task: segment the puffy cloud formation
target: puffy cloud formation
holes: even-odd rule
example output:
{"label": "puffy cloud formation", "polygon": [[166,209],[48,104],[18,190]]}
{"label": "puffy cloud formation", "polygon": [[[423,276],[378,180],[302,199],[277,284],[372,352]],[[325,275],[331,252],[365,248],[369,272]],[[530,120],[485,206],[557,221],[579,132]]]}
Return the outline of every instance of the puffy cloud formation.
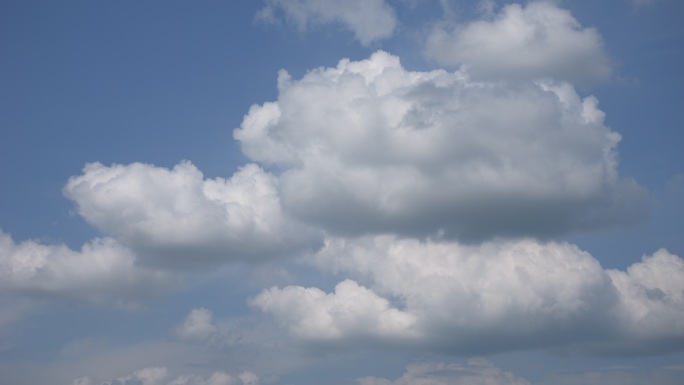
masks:
{"label": "puffy cloud formation", "polygon": [[99,229],[111,235],[137,252],[141,261],[150,264],[174,267],[195,267],[228,260],[244,261],[282,255],[320,245],[319,234],[288,219],[281,211],[276,179],[254,164],[245,165],[229,179],[218,178],[205,180],[201,172],[190,162],[183,162],[170,169],[140,163],[107,166],[97,163],[85,165],[82,175],[70,178],[64,189],[65,195],[76,203],[80,215]]}
{"label": "puffy cloud formation", "polygon": [[404,70],[397,57],[379,50],[366,60],[356,61],[343,60],[334,68],[319,68],[294,81],[284,70],[279,74],[279,100],[252,107],[234,134],[245,154],[255,161],[280,166],[280,193],[284,209],[306,221],[339,234],[353,234],[393,232],[414,236],[437,235],[474,242],[497,236],[551,236],[578,229],[584,230],[629,221],[640,216],[645,192],[635,183],[619,179],[616,148],[621,136],[603,125],[604,115],[593,96],[581,98],[570,84],[559,82],[479,82],[469,79],[466,73],[445,71],[415,72]]}
{"label": "puffy cloud formation", "polygon": [[330,294],[317,289],[294,286],[266,289],[252,300],[252,305],[272,315],[294,335],[304,341],[342,345],[351,339],[357,345],[389,346],[393,345],[468,354],[532,348],[582,346],[587,349],[620,352],[638,349],[667,350],[670,343],[684,340],[684,260],[662,249],[624,271],[604,270],[592,256],[567,243],[542,243],[531,240],[486,243],[476,246],[466,246],[455,243],[398,239],[389,235],[351,240],[332,240],[313,258],[324,270],[352,275],[357,281],[345,280]]}
{"label": "puffy cloud formation", "polygon": [[125,305],[124,300],[132,301],[140,297],[156,293],[177,283],[170,275],[136,266],[134,257],[130,250],[110,238],[95,239],[84,245],[80,251],[74,251],[63,245],[44,245],[32,240],[25,241],[19,244],[15,243],[9,235],[0,230],[0,288],[23,293],[32,296],[74,298],[96,303],[111,303]]}
{"label": "puffy cloud formation", "polygon": [[372,291],[350,280],[346,280],[336,285],[334,293],[327,294],[318,288],[305,288],[298,286],[289,286],[282,289],[272,288],[263,292],[252,301],[253,305],[271,313],[297,337],[308,340],[319,340],[342,341],[353,344],[370,341],[378,338],[398,343],[412,336],[411,330],[416,317],[392,307],[389,301],[377,295]]}
{"label": "puffy cloud formation", "polygon": [[569,11],[560,8],[551,1],[536,1],[525,5],[511,4],[504,6],[497,15],[490,18],[448,28],[443,26],[436,27],[429,37],[426,44],[426,54],[444,65],[465,65],[471,74],[488,78],[543,78],[548,77],[582,83],[608,79],[611,73],[611,63],[604,50],[601,36],[595,29],[582,27]]}
{"label": "puffy cloud formation", "polygon": [[658,337],[663,340],[670,340],[673,335],[678,335],[680,340],[684,339],[684,282],[684,260],[664,249],[661,249],[651,256],[645,256],[642,261],[631,266],[625,271],[609,270],[608,274],[621,295],[621,326],[636,338],[643,338]]}
{"label": "puffy cloud formation", "polygon": [[214,323],[213,314],[210,310],[203,308],[197,308],[199,309],[194,309],[189,313],[184,322],[176,331],[177,336],[182,340],[192,342],[202,342],[210,340],[213,337],[217,335],[218,329]]}
{"label": "puffy cloud formation", "polygon": [[367,46],[374,41],[390,37],[393,33],[397,25],[397,20],[393,9],[383,0],[348,0],[344,1],[328,0],[266,0],[267,5],[258,13],[257,18],[275,23],[281,11],[287,21],[295,24],[301,31],[305,30],[308,26],[332,23],[339,23],[354,34],[356,39],[362,44]]}
{"label": "puffy cloud formation", "polygon": [[255,345],[265,334],[263,330],[258,330],[261,325],[257,325],[253,322],[238,320],[216,322],[212,311],[205,308],[197,308],[190,311],[180,326],[175,329],[175,336],[181,341],[193,344],[205,345],[220,349],[232,346],[240,346],[241,353],[245,354],[247,349],[246,345]]}
{"label": "puffy cloud formation", "polygon": [[259,377],[253,373],[246,371],[237,376],[233,376],[221,371],[215,372],[208,378],[200,375],[183,375],[179,376],[174,379],[169,379],[168,369],[164,367],[151,367],[136,371],[130,374],[111,381],[96,381],[88,377],[79,378],[73,381],[72,385],[259,385]]}
{"label": "puffy cloud formation", "polygon": [[509,372],[506,372],[496,367],[490,362],[484,359],[471,359],[464,365],[455,363],[451,364],[437,363],[422,363],[409,365],[402,377],[394,381],[382,378],[372,377],[366,377],[358,379],[359,385],[412,385],[416,384],[425,385],[529,385],[531,384],[524,379],[520,378]]}

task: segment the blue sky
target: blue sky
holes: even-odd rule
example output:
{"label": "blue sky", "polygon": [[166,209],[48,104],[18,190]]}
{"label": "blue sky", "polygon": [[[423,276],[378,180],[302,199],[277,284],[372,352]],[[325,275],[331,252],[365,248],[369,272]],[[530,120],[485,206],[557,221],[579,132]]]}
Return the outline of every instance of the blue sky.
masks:
{"label": "blue sky", "polygon": [[0,371],[6,384],[135,385],[318,384],[402,385],[485,384],[680,384],[684,378],[684,199],[682,78],[679,67],[684,53],[681,3],[673,0],[617,0],[608,2],[375,0],[371,1],[266,0],[194,3],[175,1],[5,1],[0,4],[0,305]]}

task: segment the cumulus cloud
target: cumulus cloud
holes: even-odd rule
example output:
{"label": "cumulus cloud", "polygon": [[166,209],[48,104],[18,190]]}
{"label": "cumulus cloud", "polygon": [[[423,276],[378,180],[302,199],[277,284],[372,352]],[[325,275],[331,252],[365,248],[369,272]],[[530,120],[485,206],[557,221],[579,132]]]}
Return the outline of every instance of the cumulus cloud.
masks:
{"label": "cumulus cloud", "polygon": [[240,349],[243,354],[246,353],[246,345],[255,346],[258,344],[259,337],[263,337],[267,334],[262,330],[263,326],[255,324],[254,320],[232,319],[227,321],[217,322],[212,311],[205,308],[197,308],[191,310],[187,315],[182,324],[175,329],[175,337],[179,340],[188,343],[208,346],[220,349],[232,346],[236,346],[240,345]]}
{"label": "cumulus cloud", "polygon": [[409,365],[402,377],[394,381],[388,379],[375,377],[366,377],[357,379],[360,385],[412,385],[416,384],[427,385],[531,385],[528,381],[509,372],[504,371],[485,359],[469,359],[466,365],[455,363],[450,364],[440,363],[420,363]]}
{"label": "cumulus cloud", "polygon": [[297,286],[289,286],[282,289],[272,288],[263,292],[250,302],[254,305],[272,314],[297,337],[310,341],[327,340],[354,344],[380,338],[397,343],[411,337],[411,330],[416,317],[392,307],[388,300],[380,297],[370,290],[349,279],[337,284],[333,293],[327,294],[318,288],[305,288]]}
{"label": "cumulus cloud", "polygon": [[95,303],[112,303],[125,305],[124,300],[129,301],[156,293],[177,283],[173,277],[165,273],[136,266],[134,256],[130,250],[110,238],[96,239],[84,245],[80,251],[74,251],[63,245],[46,245],[30,240],[18,244],[7,234],[0,230],[0,287],[30,296],[69,298],[84,300]]}
{"label": "cumulus cloud", "polygon": [[221,371],[214,372],[211,376],[207,377],[199,375],[181,375],[171,380],[168,369],[164,367],[148,367],[110,381],[97,381],[89,377],[82,377],[74,380],[71,385],[259,385],[259,377],[253,373],[246,371],[236,376],[231,375]]}
{"label": "cumulus cloud", "polygon": [[582,83],[587,83],[607,79],[611,74],[611,63],[604,50],[602,38],[594,28],[583,28],[570,12],[549,1],[535,1],[525,5],[515,4],[506,5],[496,14],[481,20],[451,27],[440,25],[433,30],[426,42],[426,55],[445,65],[464,65],[471,74],[487,78],[544,78],[548,77]]}
{"label": "cumulus cloud", "polygon": [[437,235],[475,242],[497,236],[546,236],[628,222],[642,215],[644,191],[633,182],[618,177],[616,148],[621,136],[607,128],[596,97],[581,98],[570,84],[561,82],[475,82],[462,71],[451,73],[444,71],[414,72],[403,69],[398,57],[379,51],[366,60],[356,61],[342,60],[335,68],[319,68],[294,81],[284,70],[279,74],[279,100],[253,106],[234,135],[246,155],[255,161],[280,167],[280,193],[284,209],[303,220],[339,234],[360,234],[372,232],[396,232],[413,236]]}
{"label": "cumulus cloud", "polygon": [[406,348],[415,348],[464,354],[483,353],[520,349],[580,346],[592,350],[625,352],[646,347],[663,352],[684,340],[684,322],[680,317],[684,309],[684,260],[663,250],[632,266],[626,271],[604,270],[592,256],[568,243],[542,243],[531,240],[486,243],[476,246],[466,246],[455,243],[398,239],[389,235],[352,240],[330,240],[325,248],[314,257],[318,265],[328,271],[351,275],[355,280],[345,280],[330,294],[317,289],[294,286],[266,289],[252,300],[252,305],[272,315],[294,335],[302,340],[339,346],[351,339],[358,346],[384,346],[401,345]]}
{"label": "cumulus cloud", "polygon": [[269,257],[287,255],[298,250],[313,248],[320,244],[319,233],[290,220],[281,211],[276,179],[254,164],[245,165],[229,179],[205,179],[200,171],[190,162],[183,162],[170,169],[140,163],[107,166],[97,163],[85,165],[82,175],[70,178],[63,193],[77,204],[79,214],[96,227],[132,248],[144,263],[169,267],[193,267],[228,261],[262,260]]}
{"label": "cumulus cloud", "polygon": [[[665,249],[661,249],[652,255],[643,257],[641,262],[632,265],[625,271],[611,270],[607,272],[620,294],[620,312],[622,316],[619,323],[635,340],[637,347],[645,350],[652,349],[646,341],[656,338],[664,343],[681,344],[684,339],[684,286],[684,260],[677,256],[670,253]],[[673,339],[673,335],[679,338]]]}
{"label": "cumulus cloud", "polygon": [[397,20],[393,8],[383,0],[349,0],[345,1],[327,0],[266,0],[266,5],[257,15],[257,19],[274,22],[282,17],[303,31],[310,26],[333,23],[339,23],[354,34],[355,38],[364,45],[368,45],[374,41],[390,37],[393,33],[397,25]]}
{"label": "cumulus cloud", "polygon": [[176,331],[177,336],[182,340],[193,342],[203,342],[209,340],[217,334],[218,329],[214,323],[213,314],[210,310],[203,308],[197,308],[199,309],[194,309],[189,313],[184,322]]}

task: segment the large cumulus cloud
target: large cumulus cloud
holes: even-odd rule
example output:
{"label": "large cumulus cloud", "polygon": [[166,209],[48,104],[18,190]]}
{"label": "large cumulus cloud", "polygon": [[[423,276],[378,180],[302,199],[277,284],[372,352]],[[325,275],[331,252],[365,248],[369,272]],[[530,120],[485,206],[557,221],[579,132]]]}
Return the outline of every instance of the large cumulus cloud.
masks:
{"label": "large cumulus cloud", "polygon": [[531,240],[486,243],[476,246],[466,246],[455,243],[398,239],[391,235],[350,240],[330,240],[324,249],[312,258],[325,270],[353,277],[340,283],[332,293],[326,293],[318,289],[293,286],[265,290],[251,301],[254,306],[272,315],[293,335],[304,341],[341,346],[355,339],[355,346],[390,346],[398,344],[406,347],[463,354],[488,353],[506,350],[579,346],[583,349],[614,353],[666,351],[684,341],[684,322],[680,317],[684,310],[684,260],[662,249],[624,271],[603,269],[597,260],[573,245],[565,243],[542,243]]}
{"label": "large cumulus cloud", "polygon": [[361,61],[341,60],[336,67],[315,69],[297,81],[284,72],[280,72],[278,101],[253,106],[234,135],[246,155],[257,162],[280,167],[280,192],[284,208],[299,218],[337,233],[395,232],[411,235],[440,235],[476,242],[496,236],[552,236],[576,229],[589,229],[633,220],[641,214],[643,191],[634,183],[620,178],[617,171],[617,145],[621,136],[604,125],[604,115],[593,96],[581,98],[570,84],[561,82],[507,81],[487,82],[473,81],[465,71],[452,73],[441,70],[418,72],[405,70],[396,56],[380,51]]}
{"label": "large cumulus cloud", "polygon": [[602,38],[595,29],[582,27],[569,11],[559,7],[551,1],[535,1],[525,5],[510,4],[503,7],[498,14],[489,18],[449,27],[442,24],[433,30],[426,43],[426,54],[444,65],[465,65],[472,74],[487,78],[544,78],[549,77],[584,84],[607,79],[611,73],[611,63],[604,50]]}
{"label": "large cumulus cloud", "polygon": [[110,234],[137,252],[142,262],[167,267],[196,267],[228,261],[262,260],[274,256],[285,256],[295,251],[315,247],[320,243],[319,233],[290,220],[282,213],[276,179],[254,164],[245,165],[229,179],[205,179],[200,171],[190,162],[183,162],[170,169],[140,163],[106,166],[96,163],[86,165],[81,175],[70,178],[64,189],[65,195],[76,203],[80,215],[103,232]]}

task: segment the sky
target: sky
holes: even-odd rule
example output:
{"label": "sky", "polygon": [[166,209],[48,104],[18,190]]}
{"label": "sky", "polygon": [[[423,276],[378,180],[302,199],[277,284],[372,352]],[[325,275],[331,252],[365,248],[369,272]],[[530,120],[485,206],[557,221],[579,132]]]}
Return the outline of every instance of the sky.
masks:
{"label": "sky", "polygon": [[139,1],[5,1],[0,7],[0,385],[486,385],[671,385],[684,383],[684,156],[683,111],[684,3],[674,0],[548,1],[383,0]]}

